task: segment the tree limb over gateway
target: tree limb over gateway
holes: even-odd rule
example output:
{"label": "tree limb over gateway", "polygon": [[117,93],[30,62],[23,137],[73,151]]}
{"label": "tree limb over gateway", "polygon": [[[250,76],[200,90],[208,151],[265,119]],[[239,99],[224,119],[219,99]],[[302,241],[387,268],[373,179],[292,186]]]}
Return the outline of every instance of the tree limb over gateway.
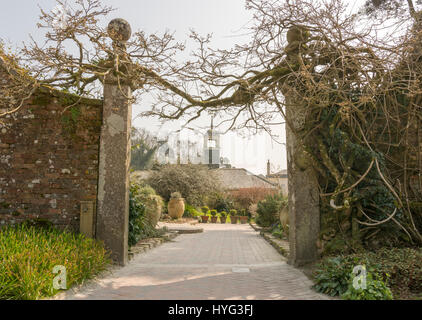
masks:
{"label": "tree limb over gateway", "polygon": [[[363,211],[371,223],[385,220],[397,207],[399,219],[393,218],[388,221],[406,232],[411,241],[422,242],[422,237],[411,212],[411,201],[421,201],[414,184],[422,188],[421,161],[415,162],[411,156],[419,153],[416,144],[409,139],[416,120],[422,118],[420,109],[422,72],[420,61],[421,51],[421,15],[418,1],[368,1],[367,13],[379,12],[376,17],[370,17],[362,12],[358,12],[341,0],[317,1],[306,0],[282,1],[246,0],[246,9],[253,11],[254,19],[250,27],[251,41],[228,50],[217,50],[210,47],[211,36],[202,37],[193,31],[190,36],[199,45],[190,60],[178,64],[175,56],[185,48],[183,44],[175,42],[172,33],[148,35],[141,31],[135,32],[122,48],[112,42],[105,27],[99,26],[99,21],[114,9],[102,5],[100,0],[76,0],[69,7],[61,0],[56,1],[64,10],[41,11],[39,27],[46,30],[45,43],[41,45],[33,41],[14,54],[1,51],[1,64],[14,81],[0,84],[0,104],[7,109],[0,111],[0,118],[15,112],[37,87],[57,88],[84,96],[99,96],[99,85],[109,73],[114,75],[118,84],[128,84],[137,92],[136,99],[146,92],[155,92],[156,101],[145,115],[168,119],[182,119],[189,123],[204,113],[224,113],[221,123],[229,129],[246,128],[271,132],[271,126],[283,116],[291,129],[295,127],[285,115],[285,96],[293,97],[307,111],[303,119],[305,126],[296,134],[303,144],[309,160],[297,159],[299,166],[309,161],[318,173],[322,194],[331,194],[326,203],[328,207],[332,199],[348,219],[363,221],[355,213]],[[382,180],[379,173],[388,165],[394,165],[394,174]],[[380,170],[371,169],[365,179],[357,184],[373,160],[380,163]],[[390,7],[400,9],[400,14],[391,14]],[[366,228],[368,238],[374,233]],[[74,50],[67,50],[72,44]],[[415,177],[416,183],[409,183]]]}

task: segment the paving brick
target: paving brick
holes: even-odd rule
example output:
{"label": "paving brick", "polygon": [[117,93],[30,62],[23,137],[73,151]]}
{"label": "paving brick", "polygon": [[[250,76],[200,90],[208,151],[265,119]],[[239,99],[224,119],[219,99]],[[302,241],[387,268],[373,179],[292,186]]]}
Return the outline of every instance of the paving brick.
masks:
{"label": "paving brick", "polygon": [[[210,225],[203,224],[204,232],[196,234],[182,234],[170,242],[165,243],[158,247],[141,254],[135,255],[128,265],[117,269],[110,275],[83,287],[76,291],[71,290],[56,297],[58,299],[153,299],[166,300],[173,299],[177,300],[218,299],[271,299],[298,299],[302,300],[313,299],[330,299],[325,296],[317,293],[311,289],[312,282],[299,270],[287,264],[286,259],[282,256],[256,232],[248,225]],[[248,268],[249,272],[233,272],[233,268]]]}

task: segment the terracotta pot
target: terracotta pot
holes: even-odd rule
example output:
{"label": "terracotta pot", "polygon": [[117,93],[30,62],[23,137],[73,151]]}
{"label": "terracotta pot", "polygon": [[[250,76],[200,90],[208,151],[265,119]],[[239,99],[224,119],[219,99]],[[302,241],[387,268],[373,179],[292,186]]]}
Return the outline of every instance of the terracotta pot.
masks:
{"label": "terracotta pot", "polygon": [[220,217],[220,222],[223,224],[225,224],[227,219],[226,217]]}
{"label": "terracotta pot", "polygon": [[211,219],[211,223],[217,223],[218,217],[216,216],[212,216]]}
{"label": "terracotta pot", "polygon": [[182,198],[171,198],[168,204],[168,211],[171,218],[175,219],[179,219],[182,217],[185,210],[185,206],[184,199]]}
{"label": "terracotta pot", "polygon": [[237,224],[238,217],[236,216],[232,216],[230,217],[231,221],[231,224]]}
{"label": "terracotta pot", "polygon": [[248,221],[248,217],[246,216],[240,216],[240,220],[241,224],[246,224]]}
{"label": "terracotta pot", "polygon": [[207,223],[207,222],[209,218],[209,216],[201,216],[201,222],[203,223]]}

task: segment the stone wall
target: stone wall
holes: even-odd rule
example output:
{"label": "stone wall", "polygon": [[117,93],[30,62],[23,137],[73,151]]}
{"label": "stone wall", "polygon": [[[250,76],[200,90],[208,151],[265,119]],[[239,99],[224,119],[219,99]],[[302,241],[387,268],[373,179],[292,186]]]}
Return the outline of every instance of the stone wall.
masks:
{"label": "stone wall", "polygon": [[83,99],[72,95],[50,90],[39,90],[17,113],[2,119],[4,123],[0,125],[0,226],[19,222],[28,219],[47,219],[60,228],[68,228],[74,231],[79,231],[80,208],[81,201],[96,201],[98,180],[99,145],[102,114],[102,100]]}

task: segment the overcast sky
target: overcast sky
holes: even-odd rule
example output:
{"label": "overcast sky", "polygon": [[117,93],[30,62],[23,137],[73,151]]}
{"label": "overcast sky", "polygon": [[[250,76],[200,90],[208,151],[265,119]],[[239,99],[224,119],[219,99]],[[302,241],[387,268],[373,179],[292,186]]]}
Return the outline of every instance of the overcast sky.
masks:
{"label": "overcast sky", "polygon": [[[251,21],[251,13],[244,8],[244,0],[102,0],[105,4],[114,6],[117,10],[111,14],[110,19],[120,17],[130,22],[133,30],[141,29],[148,33],[162,32],[166,30],[175,31],[177,40],[182,41],[187,40],[190,27],[194,29],[201,34],[213,33],[213,46],[220,48],[229,48],[237,43],[242,43],[248,39],[243,28]],[[271,159],[274,169],[277,170],[286,168],[285,145],[275,143],[265,134],[256,135],[242,138],[236,133],[228,133],[222,139],[222,156],[229,158],[234,167],[243,167],[255,173],[266,173],[266,159]],[[42,39],[42,35],[36,27],[39,14],[38,5],[47,10],[53,9],[56,4],[54,0],[16,0],[12,1],[3,1],[0,13],[0,38],[8,41],[12,44],[18,45],[29,39],[28,35],[32,34],[36,39]],[[153,132],[170,132],[179,128],[180,123],[174,122],[160,126],[158,121],[136,117],[141,111],[147,110],[150,104],[147,96],[141,103],[133,107],[134,126],[141,127]],[[283,125],[274,128],[275,132],[280,135],[279,142],[285,142],[285,130]],[[203,127],[210,122],[209,118],[204,118],[198,122],[198,127]],[[190,43],[186,42],[188,53],[193,49]],[[105,25],[109,22],[104,20]]]}

